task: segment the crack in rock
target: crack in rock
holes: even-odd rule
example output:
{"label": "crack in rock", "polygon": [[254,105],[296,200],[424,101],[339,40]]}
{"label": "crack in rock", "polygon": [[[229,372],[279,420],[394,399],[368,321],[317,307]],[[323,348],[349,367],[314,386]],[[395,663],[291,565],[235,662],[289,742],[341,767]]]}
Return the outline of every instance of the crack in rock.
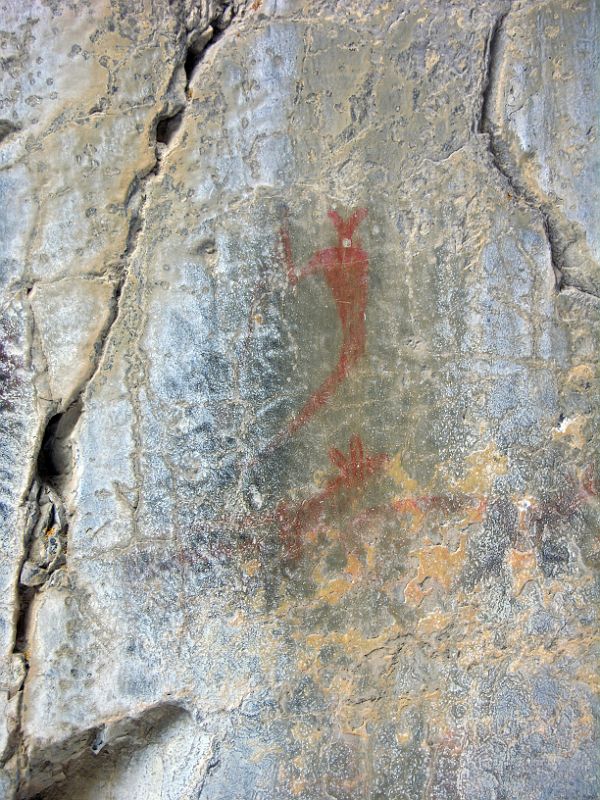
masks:
{"label": "crack in rock", "polygon": [[488,149],[493,165],[507,183],[513,195],[519,198],[540,215],[548,243],[556,290],[560,291],[563,283],[564,263],[564,248],[559,247],[559,238],[555,223],[533,192],[527,189],[510,167],[510,159],[507,146],[501,136],[501,125],[496,121],[493,109],[494,100],[498,90],[498,76],[503,63],[506,33],[505,28],[509,15],[508,11],[499,15],[493,23],[486,44],[484,78],[482,89],[481,113],[476,128],[477,132],[487,135]]}
{"label": "crack in rock", "polygon": [[502,122],[498,120],[494,111],[494,103],[499,91],[499,80],[505,57],[507,33],[506,24],[510,16],[510,10],[500,14],[493,23],[486,43],[484,62],[484,77],[482,86],[480,114],[474,127],[476,132],[487,135],[488,149],[493,165],[507,183],[512,194],[519,198],[540,215],[548,244],[554,277],[556,291],[560,292],[567,287],[597,298],[597,293],[580,285],[568,274],[569,266],[566,251],[577,239],[567,233],[558,218],[559,211],[553,207],[548,200],[541,199],[542,187],[528,188],[513,163],[507,142],[503,138]]}

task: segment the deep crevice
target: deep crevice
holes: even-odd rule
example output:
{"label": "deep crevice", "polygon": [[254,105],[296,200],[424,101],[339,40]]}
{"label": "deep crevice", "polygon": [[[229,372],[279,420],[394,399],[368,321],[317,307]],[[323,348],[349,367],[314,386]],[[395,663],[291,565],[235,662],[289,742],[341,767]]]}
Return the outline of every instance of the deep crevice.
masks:
{"label": "deep crevice", "polygon": [[16,124],[9,120],[5,119],[0,119],[0,143],[2,143],[5,139],[9,138],[12,134],[19,132],[21,129],[20,125]]}
{"label": "deep crevice", "polygon": [[[25,537],[22,557],[19,572],[18,599],[14,653],[26,654],[31,601],[54,572],[66,563],[68,523],[64,494],[71,476],[73,463],[71,447],[71,435],[82,413],[82,400],[79,396],[65,411],[54,415],[47,421],[38,451],[35,472],[30,489],[28,503],[32,511]],[[26,671],[29,666],[25,660]]]}
{"label": "deep crevice", "polygon": [[49,485],[60,494],[63,488],[62,484],[65,478],[70,472],[72,464],[69,439],[81,415],[83,407],[82,397],[80,395],[66,410],[51,417],[46,427],[38,454],[37,471],[40,483]]}
{"label": "deep crevice", "polygon": [[236,12],[232,10],[232,15],[228,22],[223,24],[222,27],[215,23],[215,27],[210,26],[192,43],[188,44],[185,55],[184,64],[184,68],[186,76],[186,89],[188,89],[196,73],[198,68],[204,59],[208,50],[212,49],[222,38],[227,32],[228,28],[237,16]]}
{"label": "deep crevice", "polygon": [[19,616],[16,622],[15,644],[13,652],[24,655],[25,657],[25,668],[27,671],[29,666],[26,658],[27,632],[29,617],[29,613],[31,602],[36,592],[33,588],[24,586],[20,583],[19,588]]}
{"label": "deep crevice", "polygon": [[24,671],[22,683],[18,690],[19,694],[16,729],[13,736],[13,742],[7,753],[7,760],[17,755],[19,776],[23,765],[23,752],[18,750],[22,742],[21,719],[24,687],[29,673],[28,644],[33,600],[55,572],[65,566],[67,557],[68,518],[63,497],[72,472],[72,458],[70,438],[82,411],[81,394],[65,411],[55,414],[48,419],[41,439],[27,500],[28,516],[17,580],[13,654],[21,657]]}
{"label": "deep crevice", "polygon": [[205,48],[197,49],[191,45],[187,50],[184,63],[184,69],[186,77],[186,82],[188,86],[192,79],[194,74],[202,59]]}
{"label": "deep crevice", "polygon": [[486,120],[488,120],[490,115],[489,107],[491,101],[493,80],[492,79],[492,71],[494,66],[497,62],[501,45],[500,42],[501,34],[508,12],[505,12],[496,18],[487,37],[484,52],[484,75],[481,93],[481,99],[480,110],[474,126],[474,131],[478,133],[482,133],[486,132]]}
{"label": "deep crevice", "polygon": [[184,112],[183,108],[170,116],[160,117],[157,123],[155,136],[157,144],[162,144],[168,146],[179,129],[183,120]]}

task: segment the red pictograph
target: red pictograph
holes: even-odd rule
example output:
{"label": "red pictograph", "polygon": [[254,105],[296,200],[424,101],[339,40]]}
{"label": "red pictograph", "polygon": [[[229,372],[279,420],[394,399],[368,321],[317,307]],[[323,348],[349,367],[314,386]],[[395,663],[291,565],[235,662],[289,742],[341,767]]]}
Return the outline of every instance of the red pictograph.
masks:
{"label": "red pictograph", "polygon": [[302,553],[303,535],[309,527],[317,522],[329,502],[337,495],[344,491],[356,491],[371,477],[379,471],[388,463],[389,459],[385,453],[370,455],[365,454],[363,444],[358,434],[350,438],[348,456],[335,447],[329,450],[330,461],[338,470],[338,474],[330,478],[321,492],[306,500],[295,509],[289,509],[287,504],[280,504],[277,513],[280,530],[280,538],[287,556],[292,559],[297,559]]}
{"label": "red pictograph", "polygon": [[356,234],[356,229],[367,214],[367,209],[361,208],[354,211],[346,221],[334,209],[327,212],[336,229],[338,240],[337,245],[316,252],[301,271],[297,272],[294,263],[288,226],[283,226],[280,232],[289,281],[294,285],[302,278],[321,271],[334,297],[342,329],[342,343],[337,365],[321,385],[311,396],[304,406],[288,425],[288,433],[293,434],[313,416],[333,395],[350,370],[365,353],[366,333],[365,319],[366,315],[369,261],[367,253],[363,250]]}

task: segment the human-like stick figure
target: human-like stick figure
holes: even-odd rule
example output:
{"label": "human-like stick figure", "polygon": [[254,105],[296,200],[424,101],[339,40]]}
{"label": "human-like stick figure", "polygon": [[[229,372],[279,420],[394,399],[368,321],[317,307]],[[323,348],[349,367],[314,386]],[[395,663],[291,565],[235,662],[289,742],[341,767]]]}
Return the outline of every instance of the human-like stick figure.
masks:
{"label": "human-like stick figure", "polygon": [[362,248],[355,232],[357,227],[367,214],[367,209],[356,209],[345,221],[334,209],[327,212],[334,225],[338,236],[337,245],[316,252],[305,267],[298,273],[294,264],[288,227],[283,225],[280,232],[289,280],[294,286],[302,278],[317,272],[322,272],[334,298],[342,327],[342,344],[337,365],[318,389],[314,392],[301,410],[288,424],[288,433],[293,434],[313,416],[332,396],[348,374],[351,367],[364,355],[366,338],[365,318],[366,314],[369,263],[367,254]]}

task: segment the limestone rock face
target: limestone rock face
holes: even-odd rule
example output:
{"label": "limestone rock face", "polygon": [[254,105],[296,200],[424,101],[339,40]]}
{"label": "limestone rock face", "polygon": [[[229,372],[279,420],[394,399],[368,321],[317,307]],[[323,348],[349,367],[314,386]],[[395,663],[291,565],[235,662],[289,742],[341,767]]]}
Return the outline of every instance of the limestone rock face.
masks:
{"label": "limestone rock face", "polygon": [[2,582],[0,677],[3,798],[151,800],[356,800],[592,800],[600,794],[597,729],[598,470],[599,206],[600,8],[594,0],[336,0],[0,2],[0,183],[4,205],[2,224],[0,347]]}

